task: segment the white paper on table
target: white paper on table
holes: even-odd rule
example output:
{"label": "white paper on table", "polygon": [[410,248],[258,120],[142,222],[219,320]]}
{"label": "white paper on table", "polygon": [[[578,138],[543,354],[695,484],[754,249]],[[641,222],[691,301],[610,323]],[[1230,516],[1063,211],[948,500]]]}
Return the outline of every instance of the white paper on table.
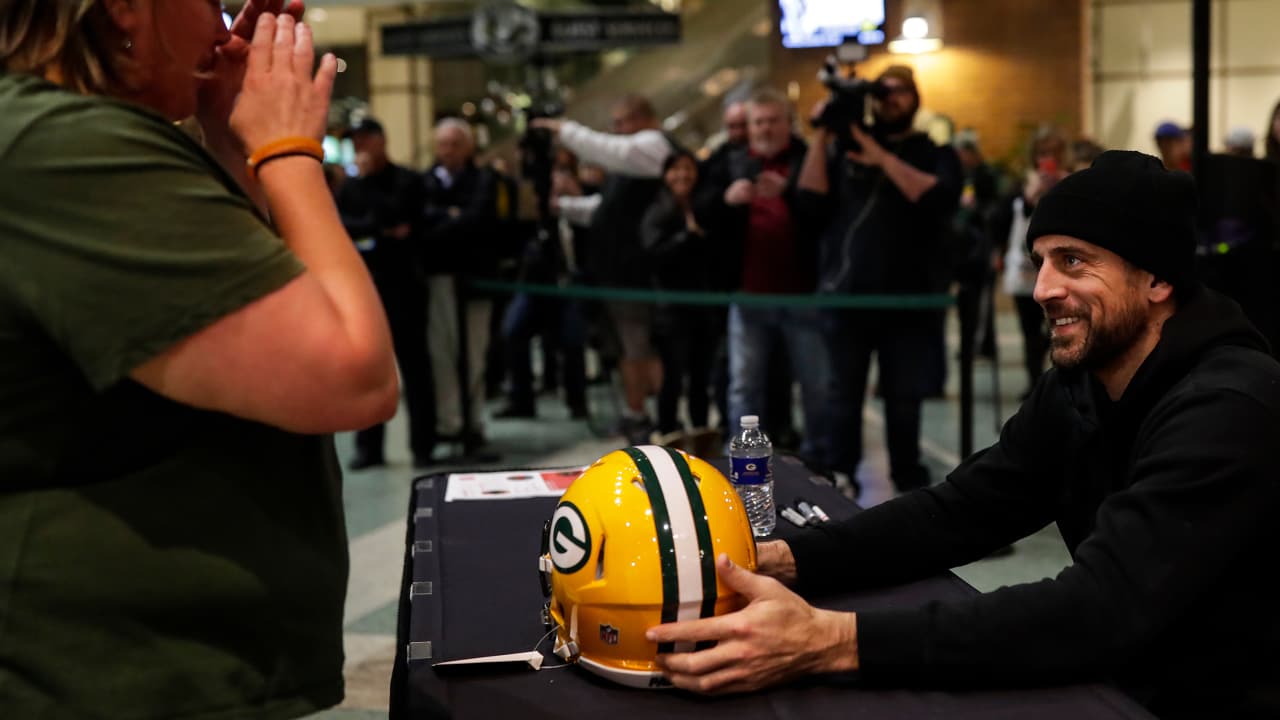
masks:
{"label": "white paper on table", "polygon": [[572,482],[583,471],[582,467],[546,470],[534,470],[479,473],[457,473],[448,475],[445,501],[520,499],[542,497],[560,497]]}
{"label": "white paper on table", "polygon": [[490,664],[517,662],[522,662],[526,663],[535,670],[539,670],[544,657],[540,651],[533,651],[487,656],[434,663],[432,667],[459,665]]}

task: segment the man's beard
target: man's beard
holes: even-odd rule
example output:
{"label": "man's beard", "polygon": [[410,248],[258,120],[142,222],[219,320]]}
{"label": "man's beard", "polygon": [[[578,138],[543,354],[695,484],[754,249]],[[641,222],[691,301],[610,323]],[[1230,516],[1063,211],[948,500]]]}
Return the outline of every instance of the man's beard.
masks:
{"label": "man's beard", "polygon": [[876,118],[876,128],[874,128],[874,136],[879,140],[883,141],[889,138],[898,136],[912,128],[911,125],[914,121],[913,115],[903,114],[896,118],[888,119]]}
{"label": "man's beard", "polygon": [[[1088,324],[1082,340],[1051,337],[1050,359],[1057,368],[1064,369],[1080,368],[1093,371],[1106,366],[1124,353],[1137,342],[1144,332],[1146,319],[1137,303],[1128,303],[1117,309],[1113,321],[1096,324],[1089,319],[1078,321]],[[1072,347],[1079,347],[1078,351],[1072,352]]]}
{"label": "man's beard", "polygon": [[915,111],[901,113],[896,117],[885,118],[881,112],[877,112],[875,116],[875,125],[872,130],[874,135],[879,141],[900,135],[913,127]]}

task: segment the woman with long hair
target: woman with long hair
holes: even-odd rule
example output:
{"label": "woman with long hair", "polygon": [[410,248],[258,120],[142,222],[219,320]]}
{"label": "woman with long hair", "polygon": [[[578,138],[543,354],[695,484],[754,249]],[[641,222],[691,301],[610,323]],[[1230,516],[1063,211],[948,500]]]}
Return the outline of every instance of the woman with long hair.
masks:
{"label": "woman with long hair", "polygon": [[[694,196],[699,180],[697,161],[689,152],[682,150],[670,154],[664,164],[662,189],[644,216],[641,228],[641,238],[655,287],[671,290],[704,291],[709,289],[708,269],[714,263],[707,236],[694,208]],[[685,394],[690,421],[694,428],[706,428],[708,424],[711,365],[723,323],[717,328],[714,309],[703,306],[659,306],[655,315],[655,333],[663,370],[663,379],[658,400],[658,433],[668,434],[682,429],[678,417],[680,395]]]}
{"label": "woman with long hair", "polygon": [[1019,193],[1010,201],[1008,230],[1000,230],[1006,242],[1003,263],[1003,286],[1014,302],[1023,339],[1024,363],[1028,377],[1028,393],[1043,374],[1049,351],[1049,342],[1043,311],[1033,296],[1037,271],[1026,251],[1025,240],[1029,219],[1040,198],[1070,171],[1067,154],[1068,140],[1061,130],[1051,125],[1042,125],[1032,136],[1028,150],[1028,164]]}
{"label": "woman with long hair", "polygon": [[[376,292],[334,208],[319,159],[336,60],[326,55],[316,69],[312,40],[297,0],[250,0],[229,29],[218,0],[0,0],[0,257],[0,582],[0,704],[6,717],[279,718],[306,715],[342,699],[342,619],[348,564],[340,482],[331,433],[370,425],[394,414],[398,393],[389,333]],[[174,124],[193,115],[199,122],[202,146]]]}

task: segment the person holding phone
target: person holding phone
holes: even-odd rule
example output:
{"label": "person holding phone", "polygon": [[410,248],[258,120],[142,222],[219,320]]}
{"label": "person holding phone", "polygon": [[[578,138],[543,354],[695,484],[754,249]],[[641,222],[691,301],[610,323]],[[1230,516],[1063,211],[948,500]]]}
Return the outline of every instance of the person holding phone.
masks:
{"label": "person holding phone", "polygon": [[[319,160],[337,62],[331,54],[317,62],[300,1],[249,0],[229,30],[217,0],[1,0],[0,5],[0,207],[0,399],[0,713],[7,718],[287,718],[311,714],[343,699],[343,617],[348,565],[341,478],[331,433],[385,421],[396,409],[398,390],[390,333],[375,288],[336,210]],[[191,116],[199,118],[203,147],[174,124]]]}

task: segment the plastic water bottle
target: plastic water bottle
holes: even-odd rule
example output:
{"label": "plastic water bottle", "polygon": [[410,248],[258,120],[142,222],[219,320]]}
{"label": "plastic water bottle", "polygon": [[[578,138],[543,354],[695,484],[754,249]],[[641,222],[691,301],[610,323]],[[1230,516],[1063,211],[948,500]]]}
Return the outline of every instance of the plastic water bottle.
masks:
{"label": "plastic water bottle", "polygon": [[771,461],[773,452],[771,441],[760,428],[758,415],[746,415],[741,418],[741,431],[730,440],[729,451],[731,462],[730,480],[744,504],[754,535],[758,537],[770,534],[775,529],[776,522]]}

